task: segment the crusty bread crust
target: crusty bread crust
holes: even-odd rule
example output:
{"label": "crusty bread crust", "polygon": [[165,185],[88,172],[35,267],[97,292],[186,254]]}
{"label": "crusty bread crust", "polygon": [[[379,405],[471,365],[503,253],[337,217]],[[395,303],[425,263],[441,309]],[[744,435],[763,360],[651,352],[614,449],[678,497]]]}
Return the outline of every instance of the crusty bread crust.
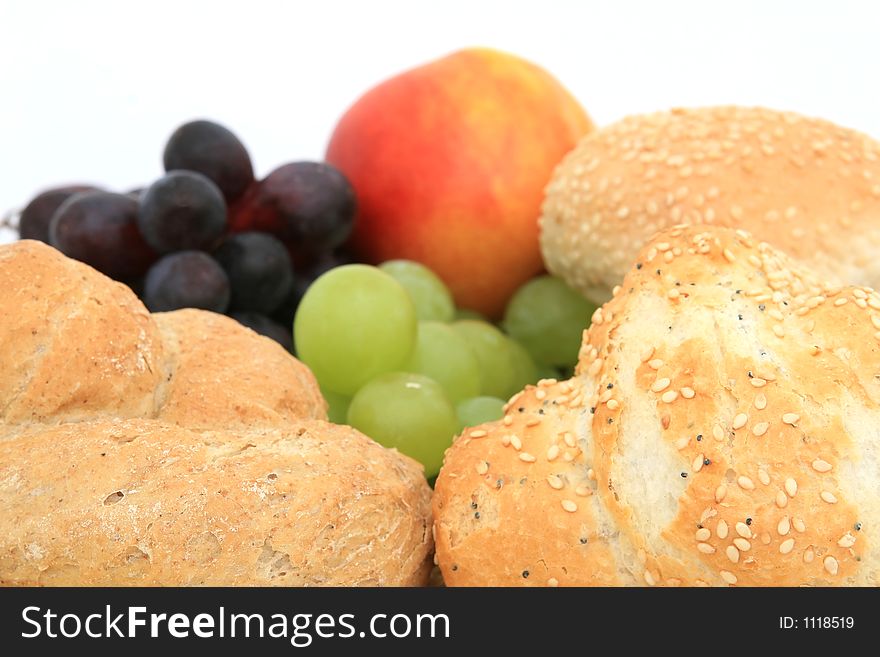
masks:
{"label": "crusty bread crust", "polygon": [[311,420],[287,423],[284,428],[195,432],[155,420],[100,421],[33,428],[6,440],[0,435],[0,504],[4,510],[0,549],[0,585],[190,585],[375,586],[424,584],[428,575],[430,493],[417,467],[405,457],[390,453],[352,428]]}
{"label": "crusty bread crust", "polygon": [[41,243],[24,241],[0,248],[0,505],[0,585],[424,585],[431,569],[430,493],[420,465],[395,451],[385,449],[353,429],[326,423],[326,404],[310,371],[280,346],[225,317],[195,309],[150,315],[130,290]]}
{"label": "crusty bread crust", "polygon": [[699,226],[675,227],[660,234],[643,249],[611,301],[597,311],[585,336],[575,378],[563,383],[544,381],[511,400],[504,420],[465,431],[447,453],[433,501],[438,561],[448,585],[880,585],[880,499],[877,495],[880,447],[880,296],[871,289],[823,283],[796,262],[741,230]]}
{"label": "crusty bread crust", "polygon": [[658,231],[676,224],[705,224],[742,228],[805,262],[826,279],[880,287],[880,171],[880,143],[860,133],[822,120],[762,108],[713,107],[675,110],[628,117],[587,135],[557,168],[547,188],[541,223],[542,252],[549,270],[598,303],[608,300],[612,287],[620,283],[639,249]]}

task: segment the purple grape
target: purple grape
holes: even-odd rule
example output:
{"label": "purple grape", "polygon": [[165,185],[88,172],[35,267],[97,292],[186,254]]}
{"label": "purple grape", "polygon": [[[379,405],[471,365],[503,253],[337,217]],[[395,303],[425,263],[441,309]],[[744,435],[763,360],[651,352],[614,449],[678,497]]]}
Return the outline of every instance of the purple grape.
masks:
{"label": "purple grape", "polygon": [[144,282],[143,300],[150,312],[162,312],[185,308],[197,308],[224,314],[229,305],[230,291],[229,279],[220,265],[207,254],[199,251],[184,251],[162,257],[149,271]]}
{"label": "purple grape", "polygon": [[99,191],[77,193],[62,204],[54,214],[50,224],[50,243],[66,255],[86,263],[116,280],[132,279],[142,275],[156,259],[156,254],[144,240],[137,227],[138,203],[127,195]]}
{"label": "purple grape", "polygon": [[231,310],[238,312],[254,312],[270,314],[278,307],[288,293],[293,284],[293,273],[291,259],[287,250],[279,240],[265,233],[253,232],[246,232],[229,236],[221,245],[214,254],[229,276],[231,289]]}
{"label": "purple grape", "polygon": [[266,316],[258,313],[247,312],[243,313],[232,313],[231,316],[243,325],[264,336],[271,338],[283,346],[287,351],[292,352],[293,350],[292,329],[285,327]]}
{"label": "purple grape", "polygon": [[228,129],[216,123],[205,120],[196,120],[184,124],[175,130],[169,139],[164,150],[163,160],[166,171],[182,169],[199,172],[213,181],[221,191],[228,203],[240,197],[254,180],[253,169],[249,154],[239,139]]}
{"label": "purple grape", "polygon": [[257,207],[256,213],[262,222],[276,225],[278,237],[295,249],[313,253],[329,251],[341,245],[350,235],[353,225],[355,210],[355,196],[352,186],[344,175],[329,163],[304,161],[286,164],[274,170],[261,182],[255,203]]}
{"label": "purple grape", "polygon": [[188,250],[209,250],[215,247],[224,234],[227,224],[226,204],[220,191],[212,181],[200,173],[180,170],[170,172],[152,184],[141,196],[138,225],[146,241],[157,251],[161,253]]}
{"label": "purple grape", "polygon": [[19,220],[19,231],[21,239],[32,239],[49,243],[49,227],[53,215],[64,202],[75,194],[90,191],[100,191],[96,187],[85,185],[72,185],[45,190],[32,199],[21,213]]}

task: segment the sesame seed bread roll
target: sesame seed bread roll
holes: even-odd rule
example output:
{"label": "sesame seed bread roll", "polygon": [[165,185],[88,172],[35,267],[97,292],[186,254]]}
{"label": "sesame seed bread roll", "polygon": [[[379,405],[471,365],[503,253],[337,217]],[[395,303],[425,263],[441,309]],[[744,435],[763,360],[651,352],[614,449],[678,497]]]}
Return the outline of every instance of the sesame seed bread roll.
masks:
{"label": "sesame seed bread roll", "polygon": [[707,226],[680,226],[663,231],[642,250],[612,299],[597,311],[582,344],[575,378],[563,383],[545,381],[510,400],[504,420],[464,431],[447,453],[433,500],[438,561],[448,585],[877,586],[880,582],[880,467],[880,379],[880,295],[869,288],[821,282],[808,268],[741,230]]}
{"label": "sesame seed bread roll", "polygon": [[431,493],[419,464],[393,450],[385,449],[351,428],[325,423],[327,406],[309,369],[275,343],[229,318],[194,309],[151,315],[128,288],[38,242],[23,241],[0,247],[0,553],[0,585],[426,585],[434,546],[429,530]]}
{"label": "sesame seed bread roll", "polygon": [[612,286],[619,284],[639,249],[658,231],[676,224],[707,224],[742,228],[805,262],[826,279],[880,287],[880,162],[880,144],[867,136],[822,120],[761,108],[715,107],[677,110],[627,118],[587,135],[557,168],[547,188],[541,220],[541,246],[547,268],[597,303],[608,300]]}
{"label": "sesame seed bread roll", "polygon": [[241,429],[197,432],[153,420],[99,421],[42,428],[34,426],[10,438],[0,434],[0,504],[4,510],[0,540],[0,585],[179,586],[385,586],[425,584],[430,566],[430,492],[419,466],[406,457],[387,450],[351,428],[309,419],[272,429]]}

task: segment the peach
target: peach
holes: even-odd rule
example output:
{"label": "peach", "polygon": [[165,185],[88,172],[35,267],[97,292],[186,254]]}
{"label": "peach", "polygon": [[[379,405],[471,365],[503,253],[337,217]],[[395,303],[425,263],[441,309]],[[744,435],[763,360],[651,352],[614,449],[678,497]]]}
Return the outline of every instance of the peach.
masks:
{"label": "peach", "polygon": [[448,284],[458,305],[497,318],[515,289],[543,269],[538,240],[538,221],[544,188],[557,164],[594,125],[571,94],[545,70],[519,57],[486,48],[462,50],[389,79],[363,95],[341,118],[330,140],[326,158],[346,175],[356,191],[358,208],[353,237],[355,253],[370,263],[402,258],[424,262]]}

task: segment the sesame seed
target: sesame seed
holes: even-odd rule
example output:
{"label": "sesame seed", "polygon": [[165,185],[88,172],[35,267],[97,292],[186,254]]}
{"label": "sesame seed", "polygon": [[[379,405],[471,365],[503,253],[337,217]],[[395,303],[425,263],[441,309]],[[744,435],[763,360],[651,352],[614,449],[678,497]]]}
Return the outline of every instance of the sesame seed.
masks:
{"label": "sesame seed", "polygon": [[576,441],[573,434],[569,432],[565,432],[563,436],[564,441],[567,446],[572,448],[576,447]]}
{"label": "sesame seed", "polygon": [[837,499],[835,495],[829,491],[822,491],[820,495],[821,499],[827,503],[832,504],[837,503]]}
{"label": "sesame seed", "polygon": [[670,384],[670,379],[665,377],[658,379],[652,384],[650,388],[652,392],[658,393],[666,389]]}
{"label": "sesame seed", "polygon": [[575,456],[570,453],[571,452],[566,451],[563,456],[563,460],[567,462],[572,462]]}
{"label": "sesame seed", "polygon": [[556,587],[560,584],[559,583],[557,579],[553,577],[552,577],[547,580],[547,586],[550,587]]}
{"label": "sesame seed", "polygon": [[708,540],[711,536],[711,531],[705,527],[701,527],[695,532],[695,537],[698,542],[704,542]]}
{"label": "sesame seed", "polygon": [[720,503],[725,497],[727,493],[727,488],[726,484],[722,483],[716,488],[714,496],[716,503]]}
{"label": "sesame seed", "polygon": [[664,361],[660,359],[653,359],[648,362],[649,367],[650,367],[655,370],[659,370],[663,365]]}
{"label": "sesame seed", "polygon": [[727,523],[724,519],[720,519],[716,526],[716,532],[717,536],[721,539],[726,539],[729,533],[729,528]]}
{"label": "sesame seed", "polygon": [[688,387],[681,387],[681,396],[687,399],[691,399],[695,396],[695,392],[692,388]]}
{"label": "sesame seed", "polygon": [[862,309],[866,309],[868,305],[866,301],[864,299],[858,298],[854,301],[858,307]]}
{"label": "sesame seed", "polygon": [[540,418],[532,418],[528,420],[527,420],[525,424],[526,427],[532,427],[537,426],[541,422]]}
{"label": "sesame seed", "polygon": [[774,335],[779,338],[784,338],[785,332],[783,326],[778,324],[774,324],[772,328]]}
{"label": "sesame seed", "polygon": [[587,497],[592,495],[593,491],[590,487],[583,485],[576,487],[575,491],[576,495],[583,497]]}
{"label": "sesame seed", "polygon": [[692,465],[692,469],[694,472],[698,472],[703,468],[704,455],[701,453],[693,460]]}
{"label": "sesame seed", "polygon": [[653,346],[649,346],[642,351],[640,358],[642,362],[646,362],[651,359],[651,358],[654,353],[655,349]]}
{"label": "sesame seed", "polygon": [[715,547],[707,543],[703,542],[698,542],[697,547],[698,551],[704,554],[711,554],[715,553],[716,549]]}
{"label": "sesame seed", "polygon": [[558,456],[560,452],[558,445],[551,445],[547,451],[547,461],[551,461],[555,460]]}
{"label": "sesame seed", "polygon": [[744,538],[751,538],[752,536],[751,530],[747,524],[742,522],[737,522],[735,526],[736,533],[740,536]]}
{"label": "sesame seed", "polygon": [[469,432],[469,437],[474,439],[486,437],[489,433],[485,430],[474,430]]}
{"label": "sesame seed", "polygon": [[746,490],[754,490],[755,486],[752,480],[746,476],[742,475],[737,478],[737,482],[740,487]]}
{"label": "sesame seed", "polygon": [[715,425],[713,428],[713,436],[716,440],[721,441],[724,439],[724,432],[720,425]]}
{"label": "sesame seed", "polygon": [[835,306],[840,306],[844,305],[848,302],[848,298],[842,297],[837,299],[834,303]]}
{"label": "sesame seed", "polygon": [[753,426],[752,431],[753,435],[760,437],[764,435],[768,431],[769,427],[769,422],[760,422]]}
{"label": "sesame seed", "polygon": [[593,468],[589,468],[587,471],[587,478],[590,480],[596,480],[596,477],[595,472]]}
{"label": "sesame seed", "polygon": [[522,443],[519,437],[515,435],[510,435],[510,443],[514,448],[514,449],[518,451],[522,449]]}
{"label": "sesame seed", "polygon": [[823,473],[828,472],[832,470],[832,465],[826,461],[822,459],[816,458],[812,463],[812,468],[818,472]]}
{"label": "sesame seed", "polygon": [[791,524],[788,516],[786,515],[780,520],[777,526],[777,530],[780,535],[783,536],[787,535],[790,532]]}
{"label": "sesame seed", "polygon": [[771,480],[769,475],[766,470],[762,469],[758,469],[758,477],[761,483],[766,486],[770,484]]}
{"label": "sesame seed", "polygon": [[672,300],[673,300],[679,297],[680,295],[679,291],[677,289],[673,288],[674,289],[670,289],[667,293],[667,297]]}
{"label": "sesame seed", "polygon": [[675,401],[678,397],[678,392],[674,390],[665,391],[661,397],[662,402],[667,403],[671,403]]}
{"label": "sesame seed", "polygon": [[785,413],[782,417],[782,421],[786,424],[793,426],[796,426],[796,423],[799,421],[800,417],[798,414],[792,413]]}
{"label": "sesame seed", "polygon": [[574,501],[566,499],[567,500],[562,500],[561,505],[564,510],[570,513],[576,512],[578,508],[576,503]]}
{"label": "sesame seed", "polygon": [[765,409],[767,405],[767,401],[766,397],[763,393],[759,393],[755,398],[754,403],[755,408],[759,410]]}
{"label": "sesame seed", "polygon": [[783,315],[778,309],[774,308],[767,313],[771,318],[781,322],[785,319]]}
{"label": "sesame seed", "polygon": [[555,490],[560,490],[564,488],[564,483],[559,475],[550,475],[547,477],[547,481],[551,488]]}
{"label": "sesame seed", "polygon": [[513,422],[513,417],[509,415],[505,415],[504,419],[503,417],[503,422],[504,426],[508,426],[509,427]]}
{"label": "sesame seed", "polygon": [[506,447],[510,445],[511,444],[511,440],[509,435],[503,435],[501,439],[502,444]]}
{"label": "sesame seed", "polygon": [[762,387],[766,385],[766,380],[762,378],[757,377],[749,379],[752,386],[758,388]]}
{"label": "sesame seed", "polygon": [[732,573],[723,569],[719,574],[725,582],[731,585],[736,584],[737,580],[736,576]]}
{"label": "sesame seed", "polygon": [[732,539],[734,544],[740,551],[747,551],[751,549],[751,545],[747,539],[741,538]]}
{"label": "sesame seed", "polygon": [[728,249],[726,248],[722,252],[724,257],[728,262],[733,263],[736,259],[735,255]]}
{"label": "sesame seed", "polygon": [[538,389],[537,391],[536,389],[535,395],[536,399],[540,401],[545,399],[547,395],[546,391],[542,389]]}
{"label": "sesame seed", "polygon": [[733,429],[739,429],[746,425],[748,421],[748,415],[744,413],[739,413],[734,417],[732,425]]}
{"label": "sesame seed", "polygon": [[794,538],[788,538],[781,543],[779,547],[779,552],[783,554],[789,554],[793,549],[795,542]]}
{"label": "sesame seed", "polygon": [[647,570],[645,570],[643,574],[646,583],[650,586],[654,586],[656,583],[656,581],[652,574]]}
{"label": "sesame seed", "polygon": [[784,485],[785,491],[789,497],[795,497],[798,488],[797,483],[793,478],[787,478]]}
{"label": "sesame seed", "polygon": [[738,563],[740,556],[739,550],[733,545],[728,545],[725,551],[727,558],[733,563]]}
{"label": "sesame seed", "polygon": [[792,519],[792,525],[799,533],[803,533],[806,529],[804,521],[800,517],[796,517]]}
{"label": "sesame seed", "polygon": [[661,425],[664,430],[669,428],[671,422],[671,418],[669,414],[665,414],[661,416]]}
{"label": "sesame seed", "polygon": [[805,551],[803,557],[803,561],[807,563],[811,563],[815,557],[815,553],[812,547],[808,547]]}
{"label": "sesame seed", "polygon": [[489,467],[487,462],[483,461],[479,461],[476,466],[476,471],[478,475],[485,475],[488,471]]}
{"label": "sesame seed", "polygon": [[619,408],[619,403],[617,400],[613,399],[609,399],[606,403],[607,408],[612,411],[613,411]]}
{"label": "sesame seed", "polygon": [[519,459],[524,462],[531,463],[536,462],[536,457],[526,452],[519,453]]}
{"label": "sesame seed", "polygon": [[784,508],[787,504],[788,498],[784,492],[780,490],[777,492],[775,501],[777,506],[780,508]]}
{"label": "sesame seed", "polygon": [[856,541],[856,537],[851,534],[852,533],[847,532],[838,540],[837,544],[839,547],[848,548],[852,547]]}
{"label": "sesame seed", "polygon": [[827,556],[823,561],[824,567],[827,572],[833,576],[837,575],[839,569],[839,565],[837,560],[832,556]]}

